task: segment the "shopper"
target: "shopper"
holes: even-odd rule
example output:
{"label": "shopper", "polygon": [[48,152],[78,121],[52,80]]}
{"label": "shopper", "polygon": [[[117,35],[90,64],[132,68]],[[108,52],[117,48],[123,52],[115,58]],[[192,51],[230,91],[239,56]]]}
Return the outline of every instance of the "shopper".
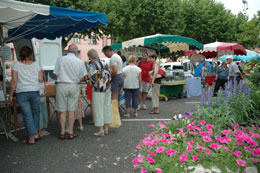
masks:
{"label": "shopper", "polygon": [[238,65],[234,62],[233,63],[233,58],[234,57],[231,56],[227,57],[226,62],[227,60],[227,64],[229,64],[229,77],[232,84],[233,86],[236,82],[236,84],[239,84],[241,79],[243,80],[244,78],[242,74],[239,69]]}
{"label": "shopper", "polygon": [[153,66],[152,70],[153,70],[151,79],[152,93],[152,102],[153,110],[149,113],[152,114],[159,114],[159,94],[161,81],[160,77],[158,77],[159,64],[156,62],[157,58],[157,56],[156,54],[152,54],[150,55],[149,55],[151,63],[153,64]]}
{"label": "shopper", "polygon": [[118,100],[118,95],[121,90],[123,86],[123,80],[122,73],[123,65],[121,57],[117,54],[113,52],[112,48],[109,46],[105,46],[102,50],[105,56],[109,58],[110,58],[110,65],[112,81],[111,89],[112,93],[112,99],[117,100]]}
{"label": "shopper", "polygon": [[21,142],[27,144],[34,144],[36,140],[42,138],[39,134],[40,126],[39,124],[40,120],[40,101],[39,82],[43,82],[43,72],[38,64],[32,60],[33,54],[32,49],[27,46],[23,46],[19,51],[20,58],[19,61],[13,63],[12,68],[12,78],[11,82],[10,91],[9,102],[12,103],[14,91],[16,94],[16,98],[20,108],[23,118],[28,137]]}
{"label": "shopper", "polygon": [[225,83],[229,82],[228,81],[229,73],[229,68],[227,66],[227,62],[225,61],[223,61],[221,66],[219,66],[216,72],[216,76],[215,79],[216,83],[214,91],[215,96],[221,86],[222,89],[225,89]]}
{"label": "shopper", "polygon": [[64,56],[58,58],[54,70],[54,74],[56,74],[58,83],[56,89],[56,111],[60,112],[60,120],[61,130],[60,135],[57,137],[63,140],[66,138],[65,133],[65,127],[67,116],[68,114],[69,124],[69,132],[68,139],[73,139],[79,135],[73,132],[75,117],[75,111],[77,111],[78,106],[79,92],[78,83],[86,77],[87,73],[85,66],[83,61],[76,57],[78,53],[78,48],[75,44],[71,44],[68,48],[68,55]]}
{"label": "shopper", "polygon": [[100,60],[97,51],[93,49],[92,49],[88,51],[88,56],[92,63],[89,76],[93,90],[93,102],[94,116],[94,120],[95,126],[99,127],[99,132],[94,133],[93,135],[96,136],[103,136],[108,133],[108,125],[112,123],[111,108],[111,77],[108,65],[103,61]]}
{"label": "shopper", "polygon": [[128,59],[129,65],[124,68],[123,71],[124,83],[124,87],[126,102],[126,111],[125,115],[126,117],[130,117],[130,107],[133,107],[134,109],[134,116],[137,117],[138,115],[137,109],[138,107],[138,100],[139,90],[141,83],[141,70],[140,68],[136,66],[136,57],[134,56],[130,56]]}
{"label": "shopper", "polygon": [[152,70],[153,66],[153,65],[148,58],[148,54],[147,53],[143,53],[143,59],[139,61],[137,66],[141,68],[142,72],[141,73],[141,85],[139,95],[139,103],[138,110],[144,109],[145,111],[147,108],[146,103],[146,99],[148,91],[150,87],[150,76],[149,72]]}

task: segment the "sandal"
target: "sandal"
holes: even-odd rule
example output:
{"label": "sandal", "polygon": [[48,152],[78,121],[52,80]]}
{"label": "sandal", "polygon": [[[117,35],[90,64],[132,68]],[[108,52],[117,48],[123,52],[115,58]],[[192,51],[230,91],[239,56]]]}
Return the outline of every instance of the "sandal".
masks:
{"label": "sandal", "polygon": [[73,134],[69,134],[68,139],[73,139],[77,137],[78,137],[78,135],[74,133]]}
{"label": "sandal", "polygon": [[29,138],[27,138],[23,140],[22,143],[23,144],[34,145],[36,143],[34,142],[35,143],[30,143],[29,140]]}
{"label": "sandal", "polygon": [[94,136],[103,137],[104,136],[104,132],[97,132],[93,134]]}
{"label": "sandal", "polygon": [[134,117],[138,117],[138,113],[136,113],[135,112]]}
{"label": "sandal", "polygon": [[57,137],[61,140],[67,139],[66,138],[65,134],[61,134]]}
{"label": "sandal", "polygon": [[108,129],[104,129],[104,134],[107,135],[109,134]]}
{"label": "sandal", "polygon": [[155,112],[153,111],[148,114],[159,114],[159,112]]}
{"label": "sandal", "polygon": [[36,141],[38,141],[44,138],[41,136],[38,137],[33,139]]}

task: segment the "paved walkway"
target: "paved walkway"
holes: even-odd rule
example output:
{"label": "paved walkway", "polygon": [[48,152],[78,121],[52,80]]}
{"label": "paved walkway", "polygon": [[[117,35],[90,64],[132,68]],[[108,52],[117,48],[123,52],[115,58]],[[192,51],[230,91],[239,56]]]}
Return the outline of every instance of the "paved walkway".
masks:
{"label": "paved walkway", "polygon": [[[67,140],[61,141],[56,137],[59,131],[55,120],[53,120],[48,129],[52,134],[31,146],[13,142],[5,139],[5,136],[1,135],[0,138],[0,173],[23,172],[27,173],[42,172],[63,172],[75,172],[79,173],[83,172],[94,173],[115,173],[113,172],[128,173],[134,172],[132,164],[132,159],[136,156],[137,152],[135,148],[139,141],[144,138],[145,134],[149,133],[153,130],[148,125],[157,119],[170,119],[174,114],[187,112],[195,109],[194,103],[199,102],[199,97],[196,97],[188,99],[170,99],[168,102],[160,101],[160,115],[150,115],[148,110],[146,111],[142,110],[137,118],[132,117],[128,119],[122,118],[123,124],[119,129],[111,129],[109,135],[104,137],[96,137],[91,135],[99,129],[87,123],[87,118],[84,119],[85,127],[84,131],[78,132],[79,137],[73,140]],[[25,134],[24,130],[18,132],[18,138],[22,140]],[[150,107],[152,101],[148,101],[146,106]],[[75,126],[77,127],[77,122]]]}

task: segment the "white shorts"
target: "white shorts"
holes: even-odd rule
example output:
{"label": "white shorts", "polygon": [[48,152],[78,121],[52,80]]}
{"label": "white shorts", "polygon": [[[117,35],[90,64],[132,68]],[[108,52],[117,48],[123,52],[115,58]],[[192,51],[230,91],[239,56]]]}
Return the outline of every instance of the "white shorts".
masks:
{"label": "white shorts", "polygon": [[147,83],[142,81],[141,84],[140,92],[143,92],[148,93],[150,85],[150,83]]}
{"label": "white shorts", "polygon": [[78,84],[59,83],[58,83],[56,89],[56,111],[61,112],[71,111],[72,112],[77,111],[78,106],[79,90]]}

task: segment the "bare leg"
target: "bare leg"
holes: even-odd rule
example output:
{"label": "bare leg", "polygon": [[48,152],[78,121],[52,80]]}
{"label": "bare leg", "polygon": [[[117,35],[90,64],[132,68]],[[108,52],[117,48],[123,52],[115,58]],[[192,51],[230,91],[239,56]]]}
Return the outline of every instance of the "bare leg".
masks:
{"label": "bare leg", "polygon": [[116,92],[112,92],[112,96],[111,99],[113,100],[117,100],[118,102],[118,94],[120,93]]}
{"label": "bare leg", "polygon": [[130,108],[126,108],[126,114],[130,114]]}
{"label": "bare leg", "polygon": [[139,92],[138,101],[139,101],[139,105],[142,105],[142,92]]}
{"label": "bare leg", "polygon": [[65,134],[65,129],[67,116],[67,112],[61,112],[60,115],[60,120],[61,130],[61,134]]}
{"label": "bare leg", "polygon": [[74,123],[75,119],[74,112],[69,111],[68,113],[69,119],[69,134],[74,134],[73,131]]}
{"label": "bare leg", "polygon": [[79,125],[80,126],[78,127],[83,128],[82,118],[80,118],[78,119]]}
{"label": "bare leg", "polygon": [[67,113],[66,118],[65,131],[66,132],[68,133],[69,131],[69,120],[68,115]]}
{"label": "bare leg", "polygon": [[147,96],[147,93],[146,92],[142,92],[142,97],[143,105],[145,105]]}

